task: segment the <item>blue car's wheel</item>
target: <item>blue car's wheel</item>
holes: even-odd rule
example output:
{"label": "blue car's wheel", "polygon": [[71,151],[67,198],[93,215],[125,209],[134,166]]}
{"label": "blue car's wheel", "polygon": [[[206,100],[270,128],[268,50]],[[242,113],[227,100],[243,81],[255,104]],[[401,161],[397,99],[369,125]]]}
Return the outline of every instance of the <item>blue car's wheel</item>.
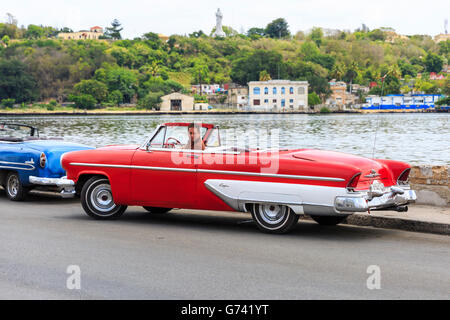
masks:
{"label": "blue car's wheel", "polygon": [[81,194],[82,207],[88,215],[96,219],[105,220],[115,219],[121,216],[126,210],[127,206],[115,204],[108,179],[101,177],[93,177],[84,184]]}
{"label": "blue car's wheel", "polygon": [[7,175],[6,179],[5,188],[6,194],[9,199],[13,201],[21,201],[25,199],[28,192],[28,189],[24,187],[20,181],[18,174],[15,172],[11,172]]}

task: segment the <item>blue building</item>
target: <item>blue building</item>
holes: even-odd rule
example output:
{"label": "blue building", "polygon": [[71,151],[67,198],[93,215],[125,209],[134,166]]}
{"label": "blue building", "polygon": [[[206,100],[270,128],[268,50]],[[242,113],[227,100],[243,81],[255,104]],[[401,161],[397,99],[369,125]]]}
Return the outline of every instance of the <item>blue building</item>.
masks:
{"label": "blue building", "polygon": [[366,103],[360,108],[366,110],[383,110],[404,109],[408,110],[425,109],[434,109],[436,102],[444,96],[440,94],[416,94],[410,95],[394,94],[381,97],[377,96],[370,96],[366,98]]}

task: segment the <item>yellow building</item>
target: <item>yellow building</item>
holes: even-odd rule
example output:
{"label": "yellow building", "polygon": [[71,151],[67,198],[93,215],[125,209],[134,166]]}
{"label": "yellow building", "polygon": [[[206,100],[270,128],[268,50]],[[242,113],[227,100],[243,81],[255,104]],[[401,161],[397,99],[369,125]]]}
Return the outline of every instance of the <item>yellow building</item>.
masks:
{"label": "yellow building", "polygon": [[63,33],[59,33],[58,36],[59,39],[68,40],[80,40],[93,39],[98,40],[99,38],[100,37],[104,35],[103,29],[98,26],[97,26],[90,28],[89,32],[86,30],[82,30],[77,32]]}
{"label": "yellow building", "polygon": [[450,40],[450,34],[439,34],[434,37],[434,41],[437,43],[441,42],[442,41]]}
{"label": "yellow building", "polygon": [[190,111],[194,110],[194,97],[189,96],[178,92],[175,92],[161,97],[162,101],[160,108],[160,111]]}

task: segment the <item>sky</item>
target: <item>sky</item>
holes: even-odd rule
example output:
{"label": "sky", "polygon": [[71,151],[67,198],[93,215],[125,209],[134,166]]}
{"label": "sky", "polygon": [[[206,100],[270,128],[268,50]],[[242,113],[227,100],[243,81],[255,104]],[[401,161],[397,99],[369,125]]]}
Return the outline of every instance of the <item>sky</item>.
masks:
{"label": "sky", "polygon": [[371,29],[382,27],[393,27],[398,33],[407,35],[418,34],[436,35],[444,32],[444,19],[450,19],[450,0],[444,0],[320,0],[260,0],[256,1],[232,0],[170,0],[162,1],[148,0],[144,1],[132,0],[121,1],[105,0],[79,0],[75,1],[59,0],[0,0],[0,22],[6,21],[6,13],[11,13],[17,18],[18,24],[26,26],[30,24],[47,25],[59,28],[68,27],[76,31],[89,28],[97,25],[103,27],[109,26],[113,19],[118,19],[123,25],[122,37],[131,39],[150,31],[167,35],[177,34],[182,35],[201,30],[209,34],[215,25],[215,12],[219,7],[223,14],[223,25],[230,26],[239,31],[245,31],[252,27],[264,27],[273,20],[281,17],[286,19],[293,34],[299,31],[306,31],[314,27],[319,27],[352,31],[364,23]]}

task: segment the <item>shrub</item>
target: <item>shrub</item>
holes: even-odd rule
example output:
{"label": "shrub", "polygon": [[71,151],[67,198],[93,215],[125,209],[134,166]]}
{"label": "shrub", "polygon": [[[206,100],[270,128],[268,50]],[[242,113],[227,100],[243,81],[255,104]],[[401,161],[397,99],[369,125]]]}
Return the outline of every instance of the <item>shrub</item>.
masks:
{"label": "shrub", "polygon": [[330,109],[326,107],[322,107],[320,110],[320,113],[324,114],[332,112],[331,111]]}
{"label": "shrub", "polygon": [[118,106],[119,104],[123,102],[123,95],[120,90],[115,90],[110,93],[109,92],[108,99],[108,103],[114,106]]}
{"label": "shrub", "polygon": [[95,106],[97,101],[96,100],[92,95],[86,94],[82,94],[78,95],[69,95],[69,101],[74,102],[76,108],[89,109],[93,109]]}
{"label": "shrub", "polygon": [[441,106],[446,105],[446,106],[450,105],[450,96],[448,97],[439,99],[436,103],[436,105]]}
{"label": "shrub", "polygon": [[314,106],[321,103],[320,97],[314,92],[308,94],[308,103],[310,106]]}
{"label": "shrub", "polygon": [[139,100],[138,105],[139,107],[147,109],[159,109],[160,104],[162,101],[161,97],[164,95],[164,92],[160,91],[156,92],[152,92],[148,93],[145,97]]}
{"label": "shrub", "polygon": [[8,98],[10,99],[5,99],[1,100],[1,105],[6,108],[12,108],[14,106],[15,100],[16,99],[14,99]]}

